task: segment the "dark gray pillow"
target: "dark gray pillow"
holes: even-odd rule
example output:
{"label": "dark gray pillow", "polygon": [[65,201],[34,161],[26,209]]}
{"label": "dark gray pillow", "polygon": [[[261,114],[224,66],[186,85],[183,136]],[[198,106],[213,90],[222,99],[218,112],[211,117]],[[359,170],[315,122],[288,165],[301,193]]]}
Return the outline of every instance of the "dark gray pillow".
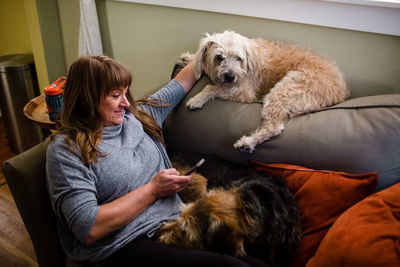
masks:
{"label": "dark gray pillow", "polygon": [[249,160],[253,160],[268,163],[282,163],[299,165],[314,169],[321,169],[354,173],[378,172],[379,176],[377,191],[381,190],[400,181],[400,94],[390,95],[380,95],[355,98],[321,111],[300,116],[289,120],[286,124],[282,134],[267,141],[256,147],[256,151],[251,154],[233,149],[233,143],[244,134],[248,134],[261,124],[261,111],[262,103],[244,104],[217,99],[206,104],[202,109],[190,110],[186,108],[186,101],[196,94],[210,82],[207,76],[203,76],[180,104],[171,113],[164,124],[164,135],[169,153],[180,152],[187,152],[211,155],[240,164],[247,165]]}

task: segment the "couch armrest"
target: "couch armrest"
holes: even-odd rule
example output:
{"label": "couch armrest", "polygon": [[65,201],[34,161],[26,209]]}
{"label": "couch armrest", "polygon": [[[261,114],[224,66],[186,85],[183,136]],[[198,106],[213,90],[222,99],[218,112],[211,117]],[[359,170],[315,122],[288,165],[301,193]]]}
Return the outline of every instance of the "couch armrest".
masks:
{"label": "couch armrest", "polygon": [[45,170],[46,152],[49,141],[48,139],[43,142],[20,154],[4,162],[2,167],[5,177],[18,209],[32,241],[38,261],[40,266],[65,266],[66,262],[66,256],[62,248],[58,239],[55,214],[52,210],[46,187],[46,177]]}

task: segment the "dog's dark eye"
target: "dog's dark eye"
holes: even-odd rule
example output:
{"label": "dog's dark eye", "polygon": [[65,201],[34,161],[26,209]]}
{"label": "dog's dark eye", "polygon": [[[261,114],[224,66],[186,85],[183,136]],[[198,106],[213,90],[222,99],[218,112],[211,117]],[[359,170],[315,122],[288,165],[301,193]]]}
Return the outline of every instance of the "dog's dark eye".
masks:
{"label": "dog's dark eye", "polygon": [[217,55],[216,58],[216,59],[218,62],[222,62],[224,59],[225,58],[221,55]]}
{"label": "dog's dark eye", "polygon": [[237,61],[242,61],[242,58],[238,56],[236,57]]}

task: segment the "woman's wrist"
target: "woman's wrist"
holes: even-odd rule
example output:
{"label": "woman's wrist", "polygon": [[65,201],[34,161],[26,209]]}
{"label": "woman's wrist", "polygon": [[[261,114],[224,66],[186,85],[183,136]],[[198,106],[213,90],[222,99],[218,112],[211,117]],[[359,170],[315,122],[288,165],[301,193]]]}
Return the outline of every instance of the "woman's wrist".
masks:
{"label": "woman's wrist", "polygon": [[158,194],[155,187],[153,186],[152,182],[146,183],[148,184],[143,185],[143,189],[148,196],[149,201],[152,203],[154,203],[158,198]]}
{"label": "woman's wrist", "polygon": [[195,61],[193,60],[187,64],[175,77],[174,79],[179,83],[181,84],[181,85],[184,89],[186,93],[190,91],[194,84],[197,80],[195,77],[194,72],[194,65]]}

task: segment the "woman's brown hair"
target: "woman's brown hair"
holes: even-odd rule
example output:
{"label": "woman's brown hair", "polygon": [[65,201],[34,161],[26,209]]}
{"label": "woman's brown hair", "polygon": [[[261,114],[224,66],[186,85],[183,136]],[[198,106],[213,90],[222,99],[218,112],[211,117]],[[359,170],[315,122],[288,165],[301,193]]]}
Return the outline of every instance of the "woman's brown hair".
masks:
{"label": "woman's brown hair", "polygon": [[[56,121],[57,130],[53,136],[59,134],[65,134],[68,148],[72,153],[74,143],[81,154],[82,162],[88,166],[92,162],[96,162],[99,156],[106,156],[97,148],[102,139],[103,122],[99,113],[98,108],[100,98],[108,95],[112,90],[119,89],[129,88],[132,81],[132,75],[126,67],[112,59],[103,55],[96,56],[84,56],[77,59],[70,67],[66,83],[64,88],[63,99],[64,104],[61,114],[60,120]],[[127,98],[130,104],[129,110],[141,123],[146,132],[160,141],[164,144],[161,128],[149,114],[137,108],[137,104],[149,104],[155,106],[160,106],[151,101],[141,101],[135,102],[129,89],[127,93]]]}

